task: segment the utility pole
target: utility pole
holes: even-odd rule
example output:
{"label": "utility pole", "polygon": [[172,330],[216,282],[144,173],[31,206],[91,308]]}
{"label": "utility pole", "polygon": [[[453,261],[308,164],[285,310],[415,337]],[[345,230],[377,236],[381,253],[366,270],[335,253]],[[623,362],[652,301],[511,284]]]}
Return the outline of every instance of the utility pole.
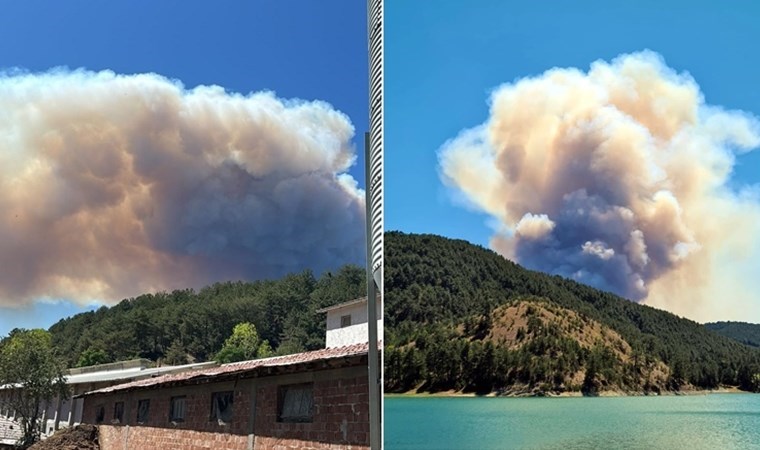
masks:
{"label": "utility pole", "polygon": [[378,294],[383,297],[383,228],[382,205],[383,196],[382,183],[383,166],[382,161],[382,47],[383,43],[382,26],[382,0],[368,0],[367,6],[369,80],[369,132],[365,134],[365,189],[367,264],[368,347],[370,450],[380,450],[382,446],[382,395],[381,358],[378,350],[377,303]]}

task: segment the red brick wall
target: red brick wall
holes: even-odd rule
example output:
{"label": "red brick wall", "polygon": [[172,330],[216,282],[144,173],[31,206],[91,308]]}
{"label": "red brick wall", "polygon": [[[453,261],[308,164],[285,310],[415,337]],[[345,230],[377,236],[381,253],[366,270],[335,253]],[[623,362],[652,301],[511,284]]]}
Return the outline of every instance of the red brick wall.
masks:
{"label": "red brick wall", "polygon": [[345,379],[318,381],[314,381],[314,415],[312,423],[277,423],[277,385],[259,388],[257,394],[255,432],[256,436],[255,449],[274,450],[289,448],[329,449],[342,448],[348,449],[369,448],[369,429],[368,380],[366,376]]}
{"label": "red brick wall", "polygon": [[[239,389],[235,390],[233,406],[233,419],[230,425],[219,425],[218,422],[209,420],[212,392],[231,390],[217,387],[213,385],[203,385],[189,391],[177,391],[157,390],[136,392],[131,395],[113,395],[96,397],[85,401],[83,416],[83,421],[89,423],[95,423],[97,405],[105,404],[105,419],[103,424],[112,424],[114,402],[122,401],[129,402],[125,410],[124,425],[137,426],[137,401],[148,397],[150,401],[149,419],[146,423],[138,425],[153,427],[166,427],[204,431],[225,431],[240,434],[247,434],[247,421],[250,409],[250,399],[249,392]],[[186,408],[185,421],[172,424],[169,419],[170,399],[176,395],[186,395]]]}
{"label": "red brick wall", "polygon": [[[220,425],[209,420],[212,392],[233,390],[229,383],[215,383],[182,388],[168,388],[139,391],[123,394],[84,397],[83,423],[95,423],[97,405],[105,405],[105,420],[100,426],[100,445],[103,450],[140,449],[194,450],[199,449],[247,449],[252,387],[247,379],[234,387],[233,418],[229,425]],[[291,384],[277,379],[260,379],[256,394],[255,449],[367,449],[369,442],[368,378],[364,375],[314,381],[314,417],[311,423],[277,423],[277,393],[279,384]],[[169,421],[170,398],[176,395],[186,395],[186,414],[184,422],[173,424]],[[149,421],[144,424],[136,424],[138,399],[150,398]],[[125,401],[124,424],[112,424],[114,402]]]}
{"label": "red brick wall", "polygon": [[[103,449],[123,449],[126,439],[128,449],[245,449],[247,441],[247,425],[250,408],[250,393],[236,389],[233,405],[233,419],[229,425],[219,425],[217,421],[209,421],[211,393],[226,389],[212,385],[204,385],[191,390],[156,390],[137,392],[129,394],[102,396],[86,399],[84,405],[83,422],[94,424],[98,405],[105,404],[105,420],[100,426],[100,444]],[[186,410],[185,421],[174,424],[169,421],[169,412],[170,398],[175,395],[186,395]],[[149,420],[143,424],[137,424],[137,401],[145,398],[150,398]],[[127,401],[124,423],[116,425],[112,424],[114,402]]]}
{"label": "red brick wall", "polygon": [[131,450],[157,450],[161,449],[176,450],[230,450],[247,449],[247,436],[230,434],[206,432],[184,429],[177,429],[142,427],[130,427],[107,425],[100,425],[99,430],[99,443],[101,449],[106,450],[126,449]]}

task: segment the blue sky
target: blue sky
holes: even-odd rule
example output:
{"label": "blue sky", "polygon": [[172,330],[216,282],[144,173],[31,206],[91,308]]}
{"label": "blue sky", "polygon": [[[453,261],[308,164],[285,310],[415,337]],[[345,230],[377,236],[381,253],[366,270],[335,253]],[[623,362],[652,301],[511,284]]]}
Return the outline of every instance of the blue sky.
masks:
{"label": "blue sky", "polygon": [[[53,2],[33,1],[5,3],[0,20],[0,69],[18,68],[36,73],[60,66],[98,71],[105,69],[124,74],[152,72],[180,81],[188,88],[203,84],[219,85],[230,91],[245,93],[262,90],[274,90],[279,97],[326,101],[350,117],[356,131],[354,141],[360,158],[350,172],[363,188],[363,133],[368,127],[367,85],[366,2],[349,0],[326,2],[294,1],[239,1],[219,2],[183,1]],[[59,319],[84,309],[65,302],[36,305],[32,309],[14,310],[0,307],[0,337],[15,327],[47,327]]]}
{"label": "blue sky", "polygon": [[[698,83],[708,104],[743,110],[760,117],[760,64],[754,56],[760,36],[757,20],[760,15],[760,4],[744,1],[723,4],[703,1],[637,2],[582,1],[578,2],[547,2],[419,0],[415,2],[388,0],[386,4],[385,82],[385,224],[387,230],[438,234],[487,245],[492,234],[486,214],[465,209],[455,204],[439,179],[436,152],[445,141],[456,136],[460,130],[482,124],[488,117],[488,95],[494,87],[523,77],[538,75],[553,67],[577,67],[585,72],[594,60],[609,60],[621,54],[650,49],[662,55],[669,66],[679,71],[688,71]],[[760,150],[738,157],[732,181],[735,185],[760,183]]]}
{"label": "blue sky", "polygon": [[[492,248],[532,269],[559,274],[698,321],[737,320],[760,322],[760,305],[750,285],[760,257],[760,231],[755,224],[760,222],[760,149],[736,155],[732,173],[722,188],[709,194],[735,199],[738,191],[751,192],[746,210],[734,204],[731,215],[721,218],[703,202],[691,203],[692,217],[715,215],[720,225],[709,226],[694,218],[681,242],[671,242],[660,255],[666,255],[663,263],[646,266],[654,250],[644,247],[641,272],[630,269],[629,244],[617,244],[617,251],[600,238],[605,229],[587,235],[568,233],[568,227],[586,227],[585,218],[558,224],[546,211],[532,210],[509,219],[494,216],[504,213],[504,197],[491,190],[506,171],[520,166],[502,166],[509,151],[526,151],[507,147],[498,149],[500,159],[494,160],[482,141],[455,138],[489,120],[491,95],[495,89],[527,77],[535,79],[553,68],[574,68],[586,74],[595,60],[609,62],[625,54],[661,55],[667,66],[679,73],[687,73],[696,81],[707,105],[749,113],[756,134],[760,108],[760,61],[756,56],[760,35],[760,3],[745,1],[726,3],[699,1],[613,1],[546,2],[421,0],[414,2],[387,0],[385,8],[385,230],[439,234]],[[446,142],[446,158],[457,157],[454,171],[467,188],[460,191],[442,184],[438,156]],[[526,200],[537,191],[516,183],[508,201],[523,208],[543,208]],[[642,246],[657,245],[661,236],[674,236],[654,227]],[[526,239],[515,237],[519,217],[525,219]],[[686,242],[695,253],[682,260],[677,254]],[[510,135],[502,121],[501,139],[520,139],[520,133]],[[670,169],[679,177],[691,163]],[[553,171],[549,183],[565,179]],[[501,102],[502,119],[511,117]],[[569,205],[569,191],[558,200]],[[680,227],[680,219],[662,223]],[[741,224],[730,219],[744,214]],[[696,228],[701,242],[692,241]],[[700,115],[718,110],[700,109]],[[484,136],[478,130],[466,136]],[[746,225],[744,234],[734,231]],[[633,239],[627,230],[622,236]],[[489,160],[488,167],[477,164]]]}

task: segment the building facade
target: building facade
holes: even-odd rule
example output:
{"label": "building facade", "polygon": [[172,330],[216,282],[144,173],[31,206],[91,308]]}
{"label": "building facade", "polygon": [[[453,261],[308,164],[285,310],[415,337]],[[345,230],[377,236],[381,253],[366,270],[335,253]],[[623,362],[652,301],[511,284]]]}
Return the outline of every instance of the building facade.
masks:
{"label": "building facade", "polygon": [[103,450],[130,449],[281,449],[288,448],[311,449],[365,449],[369,447],[369,401],[367,367],[367,343],[284,356],[222,365],[217,368],[138,381],[91,392],[84,395],[83,422],[99,425],[99,443]]}
{"label": "building facade", "polygon": [[[326,347],[331,348],[349,345],[356,343],[368,341],[368,311],[367,298],[363,297],[318,310],[319,313],[326,313]],[[383,330],[382,311],[382,306],[381,297],[378,295],[376,304],[377,316],[378,317],[377,324],[378,330]]]}
{"label": "building facade", "polygon": [[[240,449],[368,449],[370,445],[367,298],[360,298],[318,311],[327,314],[326,348],[311,352],[226,364],[213,368],[161,376],[91,391],[81,396],[84,401],[83,422],[98,425],[100,446],[104,450],[149,449]],[[378,318],[383,309],[378,300]]]}
{"label": "building facade", "polygon": [[[66,398],[55,398],[40,405],[42,413],[40,418],[41,436],[45,438],[60,429],[75,425],[82,422],[83,400],[80,396],[87,392],[127,382],[169,374],[190,371],[218,366],[215,362],[200,363],[176,366],[167,366],[153,367],[149,360],[141,359],[104,364],[80,368],[69,369],[66,377],[66,381],[70,396]],[[18,440],[20,427],[15,412],[10,406],[10,398],[18,387],[12,386],[2,386],[0,390],[0,444],[12,445]]]}

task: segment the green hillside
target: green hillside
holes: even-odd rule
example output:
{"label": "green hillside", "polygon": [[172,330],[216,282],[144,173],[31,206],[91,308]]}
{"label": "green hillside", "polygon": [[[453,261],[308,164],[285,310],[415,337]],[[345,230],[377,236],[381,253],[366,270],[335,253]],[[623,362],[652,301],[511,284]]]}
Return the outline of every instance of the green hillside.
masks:
{"label": "green hillside", "polygon": [[116,305],[77,315],[59,321],[50,328],[55,349],[70,367],[83,363],[82,355],[100,355],[100,360],[93,362],[107,362],[136,358],[161,359],[174,364],[193,361],[205,361],[213,358],[238,323],[249,322],[254,324],[261,338],[267,340],[276,353],[285,354],[324,347],[325,320],[324,314],[316,313],[316,309],[366,295],[366,270],[355,266],[345,266],[335,273],[327,274],[318,279],[310,272],[289,275],[278,280],[218,283],[204,288],[196,292],[191,289],[143,295],[122,301]]}
{"label": "green hillside", "polygon": [[606,391],[641,393],[707,388],[729,385],[751,390],[757,387],[760,370],[760,352],[714,333],[697,323],[657,309],[635,303],[564,278],[527,270],[491,251],[464,241],[435,236],[388,232],[385,236],[385,380],[387,392],[426,391],[460,391],[543,394],[548,392],[579,391],[590,394]]}
{"label": "green hillside", "polygon": [[705,327],[710,330],[746,345],[757,348],[760,348],[760,324],[755,324],[743,322],[735,322],[730,321],[726,322],[705,323]]}

